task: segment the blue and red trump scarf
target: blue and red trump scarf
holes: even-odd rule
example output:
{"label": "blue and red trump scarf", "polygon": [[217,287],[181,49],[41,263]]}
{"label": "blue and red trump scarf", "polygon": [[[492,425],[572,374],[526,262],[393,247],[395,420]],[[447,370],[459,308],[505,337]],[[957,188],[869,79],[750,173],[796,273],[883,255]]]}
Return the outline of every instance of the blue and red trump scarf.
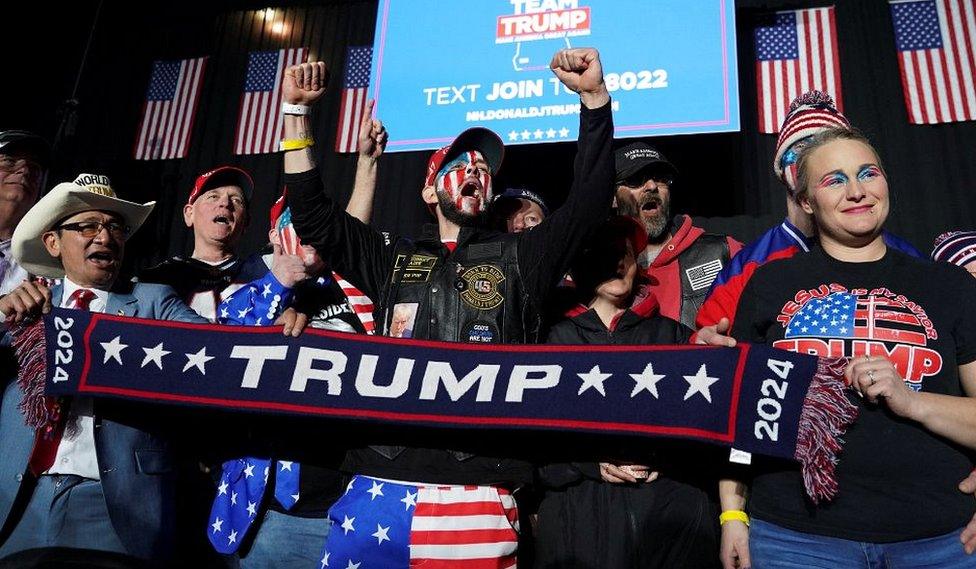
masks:
{"label": "blue and red trump scarf", "polygon": [[90,396],[248,412],[275,413],[451,429],[520,429],[694,439],[759,454],[800,461],[809,496],[815,501],[832,498],[837,489],[833,474],[842,433],[856,417],[856,407],[846,398],[842,360],[824,360],[760,345],[742,345],[732,348],[693,346],[636,346],[482,345],[374,337],[308,329],[299,338],[283,337],[279,327],[238,327],[158,321],[55,308],[44,319],[20,331],[15,340],[26,397],[24,409],[30,424],[41,427],[47,419],[36,402],[43,384],[48,396]]}

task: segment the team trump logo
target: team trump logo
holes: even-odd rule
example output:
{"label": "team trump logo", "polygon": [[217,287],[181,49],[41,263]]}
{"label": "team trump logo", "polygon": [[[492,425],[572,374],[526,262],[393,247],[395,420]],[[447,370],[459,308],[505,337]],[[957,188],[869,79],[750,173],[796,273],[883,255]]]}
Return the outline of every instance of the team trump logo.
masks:
{"label": "team trump logo", "polygon": [[521,42],[589,35],[591,26],[590,7],[580,6],[578,0],[510,0],[514,14],[498,16],[496,28],[496,44]]}

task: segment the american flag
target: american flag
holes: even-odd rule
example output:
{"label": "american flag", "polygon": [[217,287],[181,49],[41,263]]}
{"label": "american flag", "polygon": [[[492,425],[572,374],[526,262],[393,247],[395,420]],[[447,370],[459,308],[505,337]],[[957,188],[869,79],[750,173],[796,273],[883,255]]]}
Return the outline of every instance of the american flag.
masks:
{"label": "american flag", "polygon": [[872,295],[855,296],[849,293],[835,292],[824,298],[811,299],[791,318],[785,333],[785,338],[813,337],[824,338],[864,339],[922,346],[928,344],[925,329],[919,318],[905,305],[893,299]]}
{"label": "american flag", "polygon": [[173,61],[155,61],[134,148],[134,159],[143,160],[181,158],[185,157],[200,94],[202,79],[208,57]]}
{"label": "american flag", "polygon": [[356,287],[347,281],[337,273],[333,273],[334,277],[345,295],[348,302],[362,324],[367,334],[375,334],[375,324],[373,316],[374,305],[372,300]]}
{"label": "american flag", "polygon": [[371,66],[372,50],[371,46],[348,47],[344,74],[343,87],[336,138],[335,151],[341,153],[357,152],[358,142],[359,127],[366,102]]}
{"label": "american flag", "polygon": [[329,514],[332,525],[320,563],[320,567],[409,567],[420,566],[430,569],[450,569],[515,568],[519,521],[514,499],[506,489],[481,486],[425,486],[397,483],[356,475],[350,483],[345,496],[334,505]]}
{"label": "american flag", "polygon": [[834,6],[822,8],[778,12],[774,14],[772,24],[756,27],[755,32],[759,125],[760,133],[778,133],[792,100],[799,95],[815,89],[826,92],[833,97],[839,111],[843,111]]}
{"label": "american flag", "polygon": [[263,52],[251,52],[241,102],[235,137],[234,154],[257,154],[277,151],[283,128],[281,108],[281,86],[284,70],[290,66],[305,62],[309,49],[302,47]]}
{"label": "american flag", "polygon": [[[374,306],[373,301],[361,291],[338,274],[333,272],[333,276],[345,295],[350,306],[363,326],[366,334],[375,334],[375,324],[373,316]],[[290,255],[296,255],[300,254],[301,243],[292,223],[290,208],[284,207],[285,202],[284,194],[275,203],[272,210],[273,225],[278,231],[283,252]],[[275,208],[281,208],[280,214],[275,212]]]}
{"label": "american flag", "polygon": [[291,510],[297,503],[300,497],[299,491],[300,463],[288,461],[276,461],[255,457],[242,457],[225,462],[222,466],[220,482],[211,510],[208,537],[216,551],[226,554],[233,554],[239,548],[255,520],[263,518],[264,510],[268,505],[264,498],[272,465],[274,469],[274,497],[285,510]]}
{"label": "american flag", "polygon": [[685,272],[691,286],[692,290],[696,291],[710,287],[712,283],[723,267],[721,260],[717,259],[686,269]]}
{"label": "american flag", "polygon": [[890,2],[905,99],[911,124],[941,123],[976,119],[976,89],[973,84],[976,73],[976,51],[973,43],[976,39],[976,9],[972,0],[912,0]]}

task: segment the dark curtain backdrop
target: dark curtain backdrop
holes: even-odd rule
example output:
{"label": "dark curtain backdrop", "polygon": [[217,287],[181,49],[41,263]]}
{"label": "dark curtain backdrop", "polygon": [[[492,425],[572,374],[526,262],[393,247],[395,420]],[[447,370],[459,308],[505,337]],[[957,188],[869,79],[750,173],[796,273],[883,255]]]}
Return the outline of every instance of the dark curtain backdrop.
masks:
{"label": "dark curtain backdrop", "polygon": [[[181,210],[196,174],[219,164],[237,164],[252,172],[258,187],[242,252],[255,251],[266,242],[268,208],[281,191],[281,156],[274,154],[240,157],[232,155],[232,142],[248,51],[308,46],[313,58],[324,59],[333,74],[330,88],[315,118],[316,147],[331,192],[341,201],[349,198],[356,158],[332,152],[346,46],[372,44],[377,0],[292,2],[275,7],[274,21],[264,22],[264,5],[245,2],[189,2],[185,0],[133,4],[104,0],[78,87],[76,112],[72,120],[63,121],[99,2],[83,0],[67,6],[36,5],[15,7],[2,41],[6,64],[15,67],[3,82],[0,128],[27,127],[53,140],[61,127],[57,158],[47,185],[72,178],[79,171],[108,173],[121,196],[138,201],[157,200],[156,212],[130,243],[129,260],[135,269],[192,249],[192,235],[183,224]],[[876,143],[889,172],[894,204],[888,227],[928,252],[935,235],[950,228],[976,228],[976,207],[972,200],[976,183],[976,122],[917,127],[907,123],[888,7],[884,0],[836,0],[845,113]],[[827,1],[736,1],[742,132],[738,133],[666,137],[653,140],[683,172],[674,189],[675,211],[693,214],[707,227],[749,241],[785,214],[784,192],[771,173],[775,136],[757,134],[754,50],[751,30],[757,21],[773,10],[829,5]],[[130,157],[152,60],[210,56],[187,159],[137,162]],[[373,223],[380,228],[413,235],[428,218],[418,197],[428,153],[395,153],[382,157]],[[558,204],[570,183],[575,143],[558,143],[510,148],[497,185],[519,184],[534,188]],[[436,59],[417,57],[418,70],[438,65]],[[282,22],[284,34],[272,34],[271,25]],[[445,9],[457,9],[459,4],[445,0]]]}

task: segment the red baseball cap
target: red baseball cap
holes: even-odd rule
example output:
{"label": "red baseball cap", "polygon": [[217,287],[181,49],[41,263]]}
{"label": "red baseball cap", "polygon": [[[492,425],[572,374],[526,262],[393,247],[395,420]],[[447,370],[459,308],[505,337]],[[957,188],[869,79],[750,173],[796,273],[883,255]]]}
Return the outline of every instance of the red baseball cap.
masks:
{"label": "red baseball cap", "polygon": [[203,193],[214,188],[230,185],[238,186],[243,190],[245,200],[249,202],[253,193],[254,185],[252,178],[245,170],[231,166],[220,166],[202,174],[196,179],[192,190],[186,203],[191,204]]}
{"label": "red baseball cap", "polygon": [[425,180],[425,187],[434,185],[434,181],[438,172],[447,160],[455,157],[463,152],[475,150],[480,151],[485,158],[493,175],[497,173],[501,166],[504,155],[504,145],[500,137],[491,130],[481,127],[473,127],[462,132],[451,144],[436,151],[429,159],[427,173]]}

